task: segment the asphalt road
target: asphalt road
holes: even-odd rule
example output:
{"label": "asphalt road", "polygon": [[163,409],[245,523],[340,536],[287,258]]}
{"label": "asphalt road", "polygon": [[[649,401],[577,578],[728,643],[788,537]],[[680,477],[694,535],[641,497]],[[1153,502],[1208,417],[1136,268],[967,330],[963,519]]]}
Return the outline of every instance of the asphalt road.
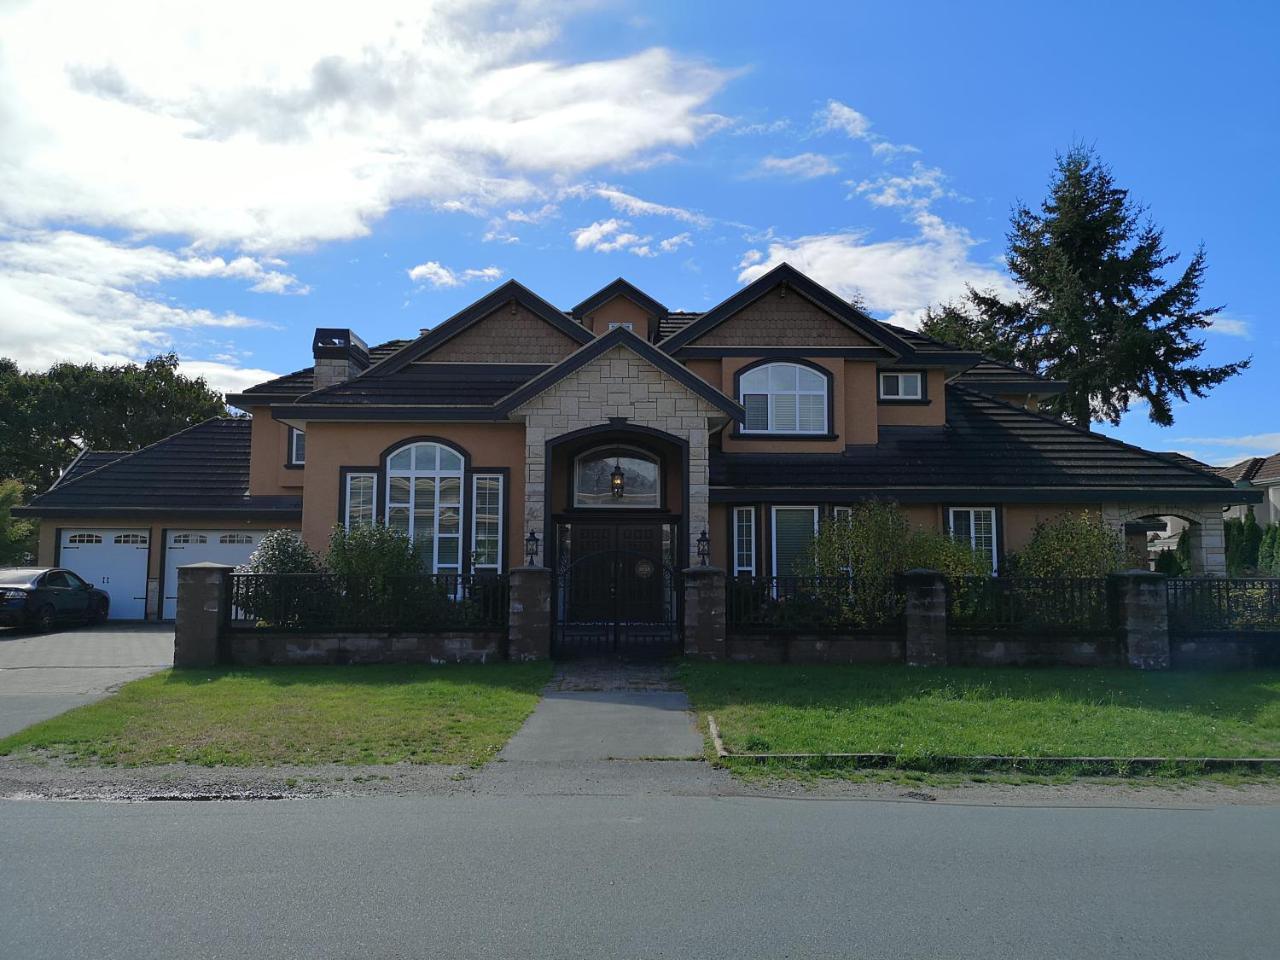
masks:
{"label": "asphalt road", "polygon": [[1280,938],[1280,808],[1239,806],[1197,810],[981,807],[935,804],[712,797],[540,795],[116,804],[52,802],[0,802],[0,956],[7,958],[417,958],[781,958],[785,957],[968,958],[1259,958],[1273,956]]}
{"label": "asphalt road", "polygon": [[173,625],[131,623],[85,627],[61,627],[47,635],[0,628],[0,738],[72,708],[101,698],[123,683],[154,672],[173,663]]}

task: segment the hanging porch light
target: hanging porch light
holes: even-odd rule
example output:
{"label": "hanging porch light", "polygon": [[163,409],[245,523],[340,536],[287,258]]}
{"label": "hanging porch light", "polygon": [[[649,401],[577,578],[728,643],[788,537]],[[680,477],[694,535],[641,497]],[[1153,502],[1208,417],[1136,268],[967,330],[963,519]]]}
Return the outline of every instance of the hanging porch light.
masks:
{"label": "hanging porch light", "polygon": [[620,459],[615,459],[615,466],[610,474],[611,488],[611,492],[614,499],[619,500],[623,498],[625,486],[625,475],[620,465]]}

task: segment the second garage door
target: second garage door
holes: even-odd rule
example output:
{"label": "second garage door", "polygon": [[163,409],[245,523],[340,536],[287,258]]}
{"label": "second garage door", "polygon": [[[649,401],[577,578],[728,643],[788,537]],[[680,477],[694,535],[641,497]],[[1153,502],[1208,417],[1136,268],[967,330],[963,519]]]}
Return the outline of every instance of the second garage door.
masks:
{"label": "second garage door", "polygon": [[265,530],[171,530],[166,533],[166,546],[162,619],[176,618],[178,567],[195,562],[215,562],[234,566],[245,563],[256,548]]}

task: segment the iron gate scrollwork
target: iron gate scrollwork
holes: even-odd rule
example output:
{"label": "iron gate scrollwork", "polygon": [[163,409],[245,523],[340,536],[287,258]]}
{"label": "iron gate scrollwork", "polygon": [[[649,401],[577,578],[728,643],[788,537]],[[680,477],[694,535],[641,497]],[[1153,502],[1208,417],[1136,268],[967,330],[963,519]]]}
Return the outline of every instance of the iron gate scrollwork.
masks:
{"label": "iron gate scrollwork", "polygon": [[560,563],[553,576],[555,611],[552,654],[558,658],[592,658],[652,659],[678,655],[682,649],[680,573],[653,554],[628,550],[607,550]]}

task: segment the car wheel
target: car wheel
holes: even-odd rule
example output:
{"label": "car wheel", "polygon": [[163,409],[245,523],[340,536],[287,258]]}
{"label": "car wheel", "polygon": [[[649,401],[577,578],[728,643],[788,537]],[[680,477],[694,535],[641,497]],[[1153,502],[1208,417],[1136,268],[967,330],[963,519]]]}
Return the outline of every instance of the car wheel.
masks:
{"label": "car wheel", "polygon": [[35,627],[38,632],[45,633],[50,632],[55,625],[55,612],[53,607],[49,605],[45,605],[38,610],[35,619]]}

